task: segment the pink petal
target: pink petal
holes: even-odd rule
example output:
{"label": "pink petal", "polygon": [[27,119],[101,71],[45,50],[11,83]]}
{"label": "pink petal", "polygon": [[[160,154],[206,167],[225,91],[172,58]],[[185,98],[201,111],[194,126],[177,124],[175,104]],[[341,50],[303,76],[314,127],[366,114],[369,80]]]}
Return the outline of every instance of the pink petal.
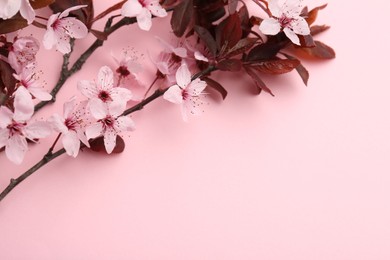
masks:
{"label": "pink petal", "polygon": [[165,9],[161,7],[161,6],[158,1],[154,1],[147,6],[147,7],[151,13],[155,16],[159,17],[163,17],[167,16],[167,13]]}
{"label": "pink petal", "polygon": [[186,64],[182,64],[178,69],[176,72],[176,76],[177,86],[178,84],[181,88],[185,88],[191,81],[191,74]]}
{"label": "pink petal", "polygon": [[177,47],[179,48],[176,48],[173,50],[174,54],[175,54],[180,57],[182,58],[186,58],[187,56],[187,51],[186,49],[182,47]]}
{"label": "pink petal", "polygon": [[110,96],[112,97],[113,101],[116,101],[121,102],[126,104],[128,101],[132,99],[132,95],[133,96],[131,91],[127,89],[120,87],[114,87],[116,88],[112,88],[110,92]]}
{"label": "pink petal", "polygon": [[137,22],[141,30],[149,31],[152,25],[152,16],[150,12],[150,11],[145,8],[143,8],[141,12],[136,16]]}
{"label": "pink petal", "polygon": [[64,118],[63,118],[57,114],[53,114],[48,120],[48,122],[52,127],[55,131],[62,133],[64,133],[68,132],[68,129],[64,123]]}
{"label": "pink petal", "polygon": [[64,103],[63,108],[64,114],[64,118],[69,118],[71,114],[74,110],[76,106],[76,98],[74,95],[69,101]]}
{"label": "pink petal", "polygon": [[191,82],[189,86],[187,88],[188,93],[192,96],[199,96],[205,88],[206,88],[207,84],[206,82],[201,80],[198,78]]}
{"label": "pink petal", "polygon": [[188,107],[187,109],[188,103],[186,102],[184,102],[181,107],[181,112],[183,120],[183,121],[188,122]]}
{"label": "pink petal", "polygon": [[121,102],[117,101],[112,101],[114,102],[109,103],[108,108],[109,114],[112,116],[116,117],[121,115],[124,111],[126,107],[126,103]]}
{"label": "pink petal", "polygon": [[6,145],[5,151],[7,158],[11,161],[16,164],[21,164],[24,158],[25,154],[27,150],[27,142],[25,138],[19,135],[13,135],[8,141]]}
{"label": "pink petal", "polygon": [[0,128],[5,128],[12,122],[13,114],[11,110],[4,106],[0,106]]}
{"label": "pink petal", "polygon": [[292,25],[294,33],[301,35],[309,35],[310,33],[310,29],[308,24],[304,18],[302,17],[297,17],[292,23]]}
{"label": "pink petal", "polygon": [[69,36],[73,38],[80,39],[86,37],[88,34],[88,29],[84,23],[83,23],[79,20],[73,17],[69,17],[67,18],[63,18],[61,22],[62,24],[63,22],[65,27],[66,26],[67,31],[66,31]]}
{"label": "pink petal", "polygon": [[78,139],[82,142],[88,147],[90,147],[90,145],[86,136],[84,132],[80,130],[75,131],[77,132]]}
{"label": "pink petal", "polygon": [[104,137],[104,143],[105,145],[106,151],[109,155],[112,152],[115,147],[116,143],[116,133],[113,129],[109,129],[109,130],[105,132]]}
{"label": "pink petal", "polygon": [[201,53],[199,51],[195,51],[194,54],[194,56],[196,60],[208,62],[209,61],[207,57],[206,57]]}
{"label": "pink petal", "polygon": [[163,98],[168,101],[176,104],[180,104],[183,103],[182,89],[177,85],[173,85],[175,86],[172,86],[164,93]]}
{"label": "pink petal", "polygon": [[56,49],[63,54],[67,54],[70,53],[71,49],[70,42],[70,37],[67,35],[63,34],[60,36],[56,35],[56,41],[57,39],[56,45]]}
{"label": "pink petal", "polygon": [[85,132],[87,139],[90,139],[95,138],[99,136],[103,133],[103,127],[101,123],[97,122],[91,125],[86,128],[86,132]]}
{"label": "pink petal", "polygon": [[95,83],[90,81],[84,80],[82,80],[78,82],[77,86],[79,91],[86,97],[90,99],[93,98],[97,98],[98,96],[98,92],[99,92]]}
{"label": "pink petal", "polygon": [[134,131],[135,129],[135,124],[133,120],[130,117],[126,116],[120,116],[116,121],[114,126],[118,133],[119,132],[130,131]]}
{"label": "pink petal", "polygon": [[102,67],[101,67],[98,73],[98,83],[102,90],[110,90],[112,87],[113,89],[114,79],[113,72],[108,66],[104,66]]}
{"label": "pink petal", "polygon": [[265,18],[261,23],[259,28],[262,33],[266,35],[275,35],[280,32],[281,28],[279,21],[273,18]]}
{"label": "pink petal", "polygon": [[295,18],[299,16],[301,12],[302,8],[302,0],[285,0],[285,2],[282,8],[283,8],[283,13],[288,14],[288,17],[292,17]]}
{"label": "pink petal", "polygon": [[21,4],[21,0],[12,0],[6,1],[2,0],[4,1],[0,1],[0,18],[4,19],[8,19],[12,17],[19,11]]}
{"label": "pink petal", "polygon": [[54,31],[51,27],[48,27],[47,31],[45,33],[42,41],[45,48],[46,49],[50,49],[54,47],[52,46],[55,46],[57,42],[56,37],[56,35]]}
{"label": "pink petal", "polygon": [[67,17],[68,16],[70,12],[83,8],[89,6],[87,5],[76,5],[78,6],[74,6],[67,9],[62,12],[59,17],[60,19],[64,17]]}
{"label": "pink petal", "polygon": [[268,7],[270,10],[272,15],[279,18],[282,14],[282,10],[279,5],[278,0],[269,0],[268,3]]}
{"label": "pink petal", "polygon": [[89,109],[93,117],[98,120],[105,118],[108,114],[108,108],[106,104],[102,101],[100,99],[96,99],[96,98],[90,100],[88,105],[89,107]]}
{"label": "pink petal", "polygon": [[20,13],[24,19],[25,18],[28,22],[28,24],[30,24],[34,21],[35,17],[35,12],[31,5],[30,4],[28,0],[22,0],[21,2]]}
{"label": "pink petal", "polygon": [[67,133],[63,135],[62,139],[62,143],[66,152],[69,156],[75,157],[78,155],[80,148],[80,141],[75,131],[68,131]]}
{"label": "pink petal", "polygon": [[0,129],[0,149],[4,147],[7,143],[9,137],[9,133],[8,129]]}
{"label": "pink petal", "polygon": [[29,124],[24,128],[26,137],[31,140],[36,139],[44,138],[50,135],[52,131],[49,123],[47,122],[38,121]]}
{"label": "pink petal", "polygon": [[48,101],[52,99],[52,97],[50,93],[46,92],[43,88],[39,87],[29,87],[28,89],[31,94],[36,98],[39,100],[44,101]]}
{"label": "pink petal", "polygon": [[292,30],[288,28],[284,28],[283,31],[286,35],[294,44],[299,45],[300,45],[300,42],[298,37]]}
{"label": "pink petal", "polygon": [[122,7],[121,12],[122,16],[129,17],[135,17],[140,14],[143,8],[141,4],[140,4],[138,0],[128,0]]}
{"label": "pink petal", "polygon": [[25,121],[29,120],[32,116],[34,111],[34,104],[31,96],[27,89],[21,86],[16,90],[15,94],[14,105],[15,109],[14,114],[14,120],[18,122]]}

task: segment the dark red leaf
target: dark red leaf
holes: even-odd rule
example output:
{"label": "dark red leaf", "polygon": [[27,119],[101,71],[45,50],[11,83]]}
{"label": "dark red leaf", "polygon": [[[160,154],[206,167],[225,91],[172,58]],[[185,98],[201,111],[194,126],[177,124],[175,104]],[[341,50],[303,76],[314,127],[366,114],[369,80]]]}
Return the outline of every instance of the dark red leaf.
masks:
{"label": "dark red leaf", "polygon": [[312,48],[299,48],[302,50],[310,56],[315,58],[324,59],[331,59],[335,58],[336,55],[334,50],[330,47],[323,43],[319,41],[315,41],[315,44],[316,46]]}
{"label": "dark red leaf", "polygon": [[183,2],[178,5],[174,8],[171,20],[171,26],[174,33],[177,37],[182,37],[184,34],[191,21],[193,14],[194,9],[193,6],[193,0],[184,0]]}
{"label": "dark red leaf", "polygon": [[35,0],[31,1],[31,0],[29,1],[31,5],[34,8],[32,9],[37,9],[45,7],[53,3],[56,0]]}
{"label": "dark red leaf", "polygon": [[249,66],[244,66],[245,70],[247,73],[253,80],[255,84],[256,88],[256,93],[258,96],[261,92],[263,90],[273,96],[275,95],[272,92],[261,79],[260,76],[257,71]]}
{"label": "dark red leaf", "polygon": [[17,15],[12,18],[5,20],[1,20],[0,18],[0,34],[4,34],[16,31],[23,28],[28,26],[28,24],[26,20],[22,18],[18,13]]}
{"label": "dark red leaf", "polygon": [[329,29],[330,27],[331,26],[323,25],[315,25],[310,27],[310,34],[313,36],[325,31]]}
{"label": "dark red leaf", "polygon": [[317,17],[318,13],[318,11],[323,9],[328,5],[326,4],[323,5],[318,7],[313,8],[310,12],[309,10],[309,12],[306,19],[307,23],[310,25],[314,23]]}
{"label": "dark red leaf", "polygon": [[292,60],[286,59],[273,59],[275,60],[270,60],[257,63],[254,63],[250,64],[250,67],[260,72],[268,74],[282,74],[287,73],[291,71],[300,65],[300,61],[296,59]]}
{"label": "dark red leaf", "polygon": [[226,59],[228,60],[224,60],[220,61],[217,65],[217,68],[222,71],[240,71],[242,66],[242,61],[237,59]]}
{"label": "dark red leaf", "polygon": [[[104,143],[104,139],[103,137],[99,137],[91,141],[90,142],[90,146],[91,150],[97,152],[101,152],[106,153],[106,151]],[[116,137],[116,144],[114,150],[113,149],[112,153],[121,153],[124,151],[125,147],[125,143],[123,139],[123,138],[118,135]]]}
{"label": "dark red leaf", "polygon": [[15,72],[8,63],[0,59],[0,92],[6,93],[8,95],[6,96],[11,96],[15,90],[16,80],[13,76],[13,72],[14,74]]}
{"label": "dark red leaf", "polygon": [[243,37],[247,37],[249,34],[251,30],[253,25],[252,24],[250,21],[248,8],[246,7],[248,6],[244,5],[239,9],[238,13],[241,23],[242,31],[243,29]]}
{"label": "dark red leaf", "polygon": [[79,5],[86,5],[88,6],[74,11],[70,13],[81,21],[89,28],[93,19],[94,14],[93,1],[91,0],[56,0],[55,2],[50,5],[50,7],[53,11],[55,13],[62,12],[67,9],[74,6]]}
{"label": "dark red leaf", "polygon": [[[302,79],[305,85],[307,86],[309,77],[309,73],[305,67],[301,64],[295,68]],[[283,55],[287,58],[291,60],[296,60],[296,58],[290,55],[283,53]]]}
{"label": "dark red leaf", "polygon": [[238,13],[233,13],[235,14],[232,14],[227,18],[223,28],[221,31],[222,32],[219,44],[222,46],[220,47],[225,46],[229,49],[236,45],[241,38],[242,34],[241,21],[239,16]]}
{"label": "dark red leaf", "polygon": [[223,100],[225,99],[228,93],[226,89],[219,83],[212,79],[207,77],[202,78],[207,84],[207,86],[215,90],[219,93],[221,94]]}
{"label": "dark red leaf", "polygon": [[210,52],[213,56],[214,57],[216,57],[217,53],[217,46],[216,42],[210,32],[206,29],[200,26],[195,26],[194,28],[196,32],[200,38],[204,43],[207,47]]}
{"label": "dark red leaf", "polygon": [[310,48],[315,47],[315,45],[313,37],[310,35],[298,35],[298,37],[300,41],[301,47],[306,47]]}
{"label": "dark red leaf", "polygon": [[288,43],[288,41],[274,41],[275,38],[269,38],[269,39],[266,43],[255,46],[248,54],[246,58],[247,61],[259,61],[268,60],[274,58],[279,51],[285,47]]}
{"label": "dark red leaf", "polygon": [[241,39],[234,47],[230,49],[224,57],[225,58],[227,58],[232,57],[237,55],[242,54],[253,47],[253,46],[257,41],[259,39],[253,38],[243,38],[245,39]]}
{"label": "dark red leaf", "polygon": [[107,40],[107,36],[108,37],[106,33],[104,32],[99,31],[97,30],[91,29],[90,31],[96,38],[104,41]]}

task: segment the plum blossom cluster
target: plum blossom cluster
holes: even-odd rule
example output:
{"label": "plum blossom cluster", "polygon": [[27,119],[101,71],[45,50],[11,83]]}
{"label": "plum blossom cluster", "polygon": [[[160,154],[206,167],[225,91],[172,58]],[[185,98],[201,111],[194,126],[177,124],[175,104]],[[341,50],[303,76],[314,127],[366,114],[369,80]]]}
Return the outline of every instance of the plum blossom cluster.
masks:
{"label": "plum blossom cluster", "polygon": [[[21,164],[32,145],[47,144],[41,139],[50,138],[54,141],[40,162],[12,181],[0,195],[0,201],[18,184],[41,167],[63,153],[76,158],[82,150],[103,151],[109,154],[123,151],[124,145],[122,134],[135,130],[135,123],[130,115],[159,98],[177,106],[184,121],[188,121],[191,115],[201,115],[206,96],[225,99],[229,91],[217,81],[227,73],[248,77],[252,82],[249,86],[254,94],[265,92],[274,95],[267,83],[263,81],[263,76],[284,74],[295,70],[302,79],[304,84],[308,83],[309,75],[300,58],[332,59],[336,56],[332,48],[313,38],[318,34],[327,30],[330,26],[314,24],[319,11],[325,8],[327,4],[310,9],[303,5],[303,0],[258,0],[228,1],[214,0],[204,1],[182,0],[126,0],[110,5],[99,14],[95,9],[96,0],[78,0],[76,5],[71,0],[16,0],[0,2],[0,156],[4,155],[15,164]],[[154,80],[143,77],[146,68],[132,49],[123,49],[119,55],[100,64],[96,79],[85,79],[82,74],[77,74],[77,86],[66,84],[68,79],[85,66],[86,62],[98,48],[105,48],[104,42],[121,27],[131,36],[136,37],[140,31],[150,32],[154,22],[170,18],[170,28],[166,28],[167,38],[150,34],[150,41],[155,41],[160,47],[146,52],[153,66]],[[51,66],[50,61],[43,64],[39,61],[40,46],[64,57],[58,76],[58,82],[53,86],[47,86],[41,78],[45,76],[45,69],[39,71],[38,66]],[[53,113],[45,118],[37,117],[36,112],[46,106],[56,102],[56,97],[63,86],[78,91],[62,105],[62,111]],[[90,35],[95,41],[77,57],[74,51],[78,42]],[[31,26],[35,26],[43,30],[43,37],[38,38],[23,32]],[[43,16],[36,10],[43,8],[51,13]],[[106,19],[103,27],[94,22]],[[257,8],[249,8],[248,2],[253,2]],[[243,84],[237,88],[246,89],[248,84]],[[106,53],[114,53],[118,50],[110,50]]]}

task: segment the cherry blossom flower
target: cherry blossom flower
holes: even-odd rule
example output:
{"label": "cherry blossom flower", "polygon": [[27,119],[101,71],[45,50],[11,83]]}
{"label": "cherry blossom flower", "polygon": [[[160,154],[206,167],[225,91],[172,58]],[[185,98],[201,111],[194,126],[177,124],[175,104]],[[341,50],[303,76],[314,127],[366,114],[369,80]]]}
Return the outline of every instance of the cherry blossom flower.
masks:
{"label": "cherry blossom flower", "polygon": [[0,1],[0,18],[3,19],[8,19],[14,16],[19,10],[21,15],[21,16],[27,20],[28,24],[30,24],[34,21],[35,17],[35,12],[31,5],[30,4],[29,0],[4,0]]}
{"label": "cherry blossom flower", "polygon": [[166,10],[160,5],[158,0],[128,0],[122,7],[121,14],[126,17],[136,17],[138,25],[142,30],[149,31],[152,25],[152,15],[159,17],[163,17],[167,16]]}
{"label": "cherry blossom flower", "polygon": [[207,84],[203,81],[198,78],[192,81],[191,78],[191,74],[186,64],[184,64],[176,71],[176,76],[177,84],[172,86],[164,93],[163,98],[173,103],[177,104],[181,104],[182,108],[182,112],[183,120],[186,121],[188,120],[188,113],[195,115],[199,115],[201,111],[199,107],[199,98],[202,93],[202,91],[206,88]]}
{"label": "cherry blossom flower", "polygon": [[27,90],[19,87],[15,93],[14,106],[14,112],[4,106],[0,106],[0,149],[5,146],[5,152],[8,159],[16,164],[21,164],[23,160],[28,147],[26,139],[32,140],[47,137],[51,132],[51,126],[46,122],[39,122],[39,121],[30,123],[28,122],[31,118],[34,109],[33,104],[30,99],[31,97]]}
{"label": "cherry blossom flower", "polygon": [[98,81],[97,83],[89,81],[84,80],[78,81],[78,88],[84,96],[91,100],[98,99],[105,103],[112,102],[114,101],[120,103],[124,108],[128,101],[132,98],[132,94],[130,90],[120,87],[114,87],[114,78],[113,71],[107,66],[103,66],[98,73]]}
{"label": "cherry blossom flower", "polygon": [[57,13],[50,16],[48,20],[47,26],[47,30],[45,33],[43,41],[44,46],[46,49],[50,49],[54,46],[56,46],[56,49],[65,55],[71,51],[70,38],[74,38],[78,39],[83,38],[88,35],[88,28],[79,20],[73,17],[67,17],[70,12],[80,9],[88,5],[78,5],[73,7],[72,7],[65,10],[61,13]]}
{"label": "cherry blossom flower", "polygon": [[21,73],[23,69],[28,65],[35,62],[36,55],[39,49],[39,43],[34,37],[28,36],[22,37],[15,37],[14,41],[12,45],[9,49],[8,60],[11,66],[17,73]]}
{"label": "cherry blossom flower", "polygon": [[50,94],[44,90],[40,83],[37,81],[34,70],[34,66],[33,64],[29,64],[28,66],[24,68],[20,74],[13,74],[14,78],[18,80],[19,82],[18,81],[19,88],[24,88],[28,90],[28,91],[31,95],[39,100],[44,101],[48,101],[52,99],[52,98],[51,94]]}
{"label": "cherry blossom flower", "polygon": [[282,30],[291,41],[296,45],[300,45],[299,39],[297,35],[310,35],[310,29],[305,19],[302,17],[300,15],[302,8],[301,4],[302,0],[282,0],[282,5],[279,5],[280,0],[269,0],[268,3],[269,10],[270,10],[273,17],[267,18],[262,21],[259,28],[261,32],[267,35],[275,35]]}
{"label": "cherry blossom flower", "polygon": [[123,106],[122,106],[116,102],[112,102],[108,104],[103,103],[101,100],[95,99],[90,101],[90,111],[92,115],[97,121],[86,128],[86,135],[88,139],[95,138],[100,136],[104,136],[104,143],[107,153],[109,154],[114,150],[116,143],[116,136],[121,132],[127,131],[131,131],[135,129],[135,125],[131,118],[126,116],[120,116],[124,111]]}
{"label": "cherry blossom flower", "polygon": [[63,110],[63,117],[55,113],[48,121],[52,125],[54,130],[62,134],[61,140],[65,150],[68,155],[73,157],[77,157],[80,149],[80,141],[84,143],[88,147],[90,147],[86,136],[83,130],[84,128],[83,120],[77,109],[76,111],[76,98],[74,97],[69,101],[64,103]]}
{"label": "cherry blossom flower", "polygon": [[121,87],[125,87],[131,89],[132,94],[132,100],[138,101],[142,99],[145,92],[145,85],[139,80],[137,75],[142,69],[142,65],[138,62],[136,57],[132,55],[131,56],[127,50],[121,52],[121,55],[119,60],[113,57],[117,65],[115,72],[116,80],[118,82],[117,85]]}

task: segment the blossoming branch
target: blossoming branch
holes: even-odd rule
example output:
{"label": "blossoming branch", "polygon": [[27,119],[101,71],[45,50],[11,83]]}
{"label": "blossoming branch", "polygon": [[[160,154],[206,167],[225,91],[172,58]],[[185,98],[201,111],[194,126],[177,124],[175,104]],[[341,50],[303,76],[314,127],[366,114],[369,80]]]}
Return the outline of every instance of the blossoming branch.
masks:
{"label": "blossoming branch", "polygon": [[[335,57],[333,49],[322,42],[314,40],[314,36],[330,28],[325,25],[314,25],[318,12],[325,8],[327,4],[310,9],[303,5],[302,0],[254,0],[250,1],[226,0],[125,0],[114,4],[99,14],[95,16],[93,0],[16,0],[0,2],[0,154],[16,164],[22,164],[32,144],[43,138],[52,138],[53,142],[42,159],[17,178],[11,180],[9,184],[0,194],[0,201],[19,184],[52,160],[64,154],[76,158],[81,150],[102,151],[108,154],[122,152],[126,145],[120,135],[128,131],[134,131],[136,124],[129,115],[144,108],[147,104],[161,97],[168,102],[178,106],[184,122],[194,115],[201,115],[206,93],[217,93],[225,100],[228,92],[214,77],[214,73],[240,72],[253,80],[253,87],[256,93],[266,92],[273,95],[271,88],[263,81],[263,75],[268,74],[274,75],[286,73],[296,70],[304,83],[308,84],[309,74],[299,58],[331,59]],[[57,95],[66,84],[67,80],[83,68],[86,61],[118,29],[125,26],[135,32],[139,30],[148,31],[152,28],[155,19],[170,19],[171,28],[166,28],[167,33],[173,31],[174,37],[163,39],[150,35],[150,40],[159,40],[161,47],[159,55],[150,58],[155,66],[155,78],[150,80],[151,84],[141,81],[139,76],[143,71],[143,66],[136,56],[124,51],[120,57],[115,57],[116,67],[102,66],[98,72],[96,80],[83,78],[82,74],[77,74],[78,84],[77,88],[85,98],[78,100],[75,96],[63,104],[63,109],[45,119],[35,119],[35,112],[55,102]],[[63,60],[57,83],[49,90],[45,89],[38,76],[36,56],[42,46],[47,49],[56,49]],[[90,33],[97,39],[70,65],[76,41],[82,41]],[[44,29],[44,36],[40,39],[30,36],[23,36],[23,31],[32,26]],[[43,8],[51,10],[52,14],[46,18],[35,11]],[[95,28],[95,21],[105,19],[105,28]]]}

